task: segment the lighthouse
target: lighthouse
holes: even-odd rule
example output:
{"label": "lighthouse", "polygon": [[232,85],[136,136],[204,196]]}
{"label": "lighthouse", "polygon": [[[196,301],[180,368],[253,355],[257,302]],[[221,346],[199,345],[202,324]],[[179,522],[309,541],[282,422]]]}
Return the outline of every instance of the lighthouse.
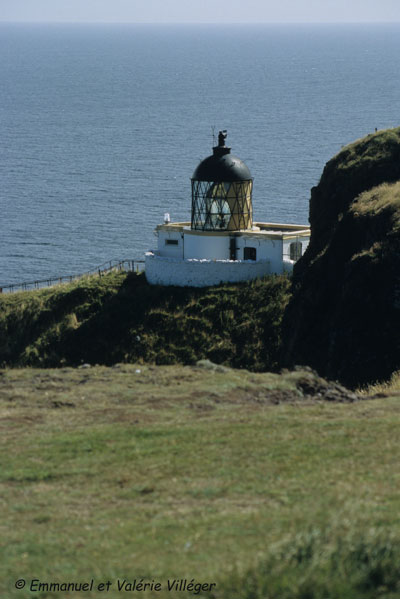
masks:
{"label": "lighthouse", "polygon": [[145,273],[149,284],[203,287],[228,282],[238,282],[291,271],[295,262],[302,256],[309,242],[310,230],[306,225],[253,222],[253,179],[247,166],[242,160],[231,153],[231,148],[226,145],[227,131],[219,131],[218,144],[213,149],[213,153],[198,164],[191,178],[191,222],[172,222],[167,212],[163,222],[156,227],[155,232],[158,239],[157,248],[146,253],[145,260]]}

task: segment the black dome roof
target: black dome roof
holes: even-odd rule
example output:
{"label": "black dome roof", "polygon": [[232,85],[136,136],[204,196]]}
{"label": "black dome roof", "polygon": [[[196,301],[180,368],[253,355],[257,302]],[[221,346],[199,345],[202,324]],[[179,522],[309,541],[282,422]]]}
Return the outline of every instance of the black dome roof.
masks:
{"label": "black dome roof", "polygon": [[219,141],[219,145],[213,148],[213,154],[201,161],[193,173],[192,180],[215,182],[229,182],[246,181],[252,179],[251,174],[248,168],[242,160],[230,154],[230,148],[224,145],[224,140],[226,136],[222,136],[220,131]]}

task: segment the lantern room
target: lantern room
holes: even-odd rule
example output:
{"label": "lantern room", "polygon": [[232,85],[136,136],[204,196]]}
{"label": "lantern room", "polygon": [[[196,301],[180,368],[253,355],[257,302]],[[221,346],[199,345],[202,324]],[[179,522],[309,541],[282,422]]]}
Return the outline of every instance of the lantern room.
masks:
{"label": "lantern room", "polygon": [[205,231],[234,231],[252,229],[252,192],[253,180],[249,170],[243,161],[231,154],[231,149],[225,145],[226,131],[219,131],[218,146],[213,147],[213,154],[202,161],[195,170],[191,179],[192,192],[191,229]]}

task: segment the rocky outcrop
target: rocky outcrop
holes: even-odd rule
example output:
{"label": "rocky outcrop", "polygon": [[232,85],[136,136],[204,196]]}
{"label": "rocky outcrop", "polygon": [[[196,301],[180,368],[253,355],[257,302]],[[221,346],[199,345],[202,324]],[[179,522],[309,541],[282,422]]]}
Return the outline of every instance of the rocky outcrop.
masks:
{"label": "rocky outcrop", "polygon": [[400,368],[400,128],[370,135],[346,147],[325,166],[319,185],[312,189],[310,204],[311,241],[306,253],[296,265],[293,277],[293,295],[286,312],[283,327],[283,361],[286,365],[305,364],[315,368],[320,374],[353,387],[388,378],[393,371]]}

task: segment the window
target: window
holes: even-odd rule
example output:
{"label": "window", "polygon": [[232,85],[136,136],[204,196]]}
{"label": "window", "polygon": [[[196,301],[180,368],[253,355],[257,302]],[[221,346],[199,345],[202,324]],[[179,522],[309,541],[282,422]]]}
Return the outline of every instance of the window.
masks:
{"label": "window", "polygon": [[297,241],[295,242],[290,243],[289,249],[290,253],[290,260],[297,261],[302,255],[302,243]]}
{"label": "window", "polygon": [[256,248],[252,247],[245,247],[244,250],[243,254],[244,260],[256,260],[257,252]]}
{"label": "window", "polygon": [[165,241],[165,245],[177,245],[179,244],[179,240],[175,239],[166,239]]}

